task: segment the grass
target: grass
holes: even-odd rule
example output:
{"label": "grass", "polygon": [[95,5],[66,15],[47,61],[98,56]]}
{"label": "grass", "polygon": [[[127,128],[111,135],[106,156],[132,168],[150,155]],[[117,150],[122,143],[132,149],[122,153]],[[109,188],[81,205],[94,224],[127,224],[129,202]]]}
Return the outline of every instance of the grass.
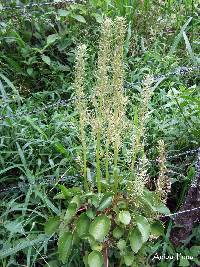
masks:
{"label": "grass", "polygon": [[[44,234],[44,225],[50,216],[56,216],[66,209],[67,201],[61,201],[56,193],[60,193],[59,181],[64,175],[68,181],[64,184],[71,188],[71,184],[81,187],[82,170],[81,149],[77,126],[78,114],[71,102],[67,107],[51,108],[38,114],[27,115],[34,109],[62,99],[68,100],[74,93],[72,83],[74,79],[75,47],[81,43],[86,43],[88,47],[88,62],[86,66],[86,94],[91,93],[91,86],[95,78],[92,72],[96,63],[98,42],[100,31],[100,23],[105,15],[112,17],[119,15],[126,16],[128,24],[125,46],[125,72],[126,80],[132,82],[141,81],[146,74],[158,75],[175,69],[179,66],[195,66],[199,64],[199,50],[198,41],[199,23],[198,18],[199,6],[197,1],[185,1],[181,4],[176,1],[161,1],[160,7],[153,1],[124,1],[112,1],[111,5],[106,1],[89,1],[86,7],[79,5],[69,8],[69,14],[62,6],[59,10],[52,8],[36,9],[31,19],[22,16],[16,11],[2,13],[0,28],[0,81],[0,115],[11,115],[22,111],[24,115],[0,121],[0,180],[2,187],[11,190],[0,192],[0,261],[2,266],[83,266],[82,257],[76,247],[68,265],[62,265],[57,261],[56,240]],[[175,76],[165,80],[156,87],[151,102],[148,107],[150,116],[147,122],[145,151],[148,151],[148,158],[153,159],[157,157],[157,143],[161,138],[165,141],[167,153],[172,155],[199,146],[199,71],[185,76]],[[172,212],[179,208],[183,201],[191,180],[194,176],[194,156],[166,162],[168,170],[179,174],[168,173],[172,182],[172,191],[169,197],[169,206],[173,202]],[[173,226],[172,221],[167,222],[164,236],[149,245],[143,266],[167,266],[168,262],[152,262],[152,254],[165,252],[171,255],[178,251],[187,254],[192,247],[199,245],[199,226],[193,229],[189,240],[179,248],[174,247],[169,240],[170,230]],[[141,86],[137,85],[130,89],[126,89],[126,93],[130,99],[128,106],[128,117],[137,123],[137,111],[140,105]],[[92,180],[97,166],[93,164],[92,145],[87,148],[89,157],[85,171]],[[115,148],[116,165],[121,166],[125,157],[129,163],[131,156],[126,153],[130,143],[125,139],[127,143],[118,156]],[[151,165],[149,187],[158,173],[157,166]],[[195,260],[180,266],[194,266],[199,263],[196,255]],[[53,187],[44,184],[54,177],[56,182]],[[106,152],[98,146],[99,159]],[[47,255],[47,265],[41,255]],[[181,194],[181,203],[176,195]],[[124,174],[128,166],[123,166]],[[175,262],[170,265],[185,263]],[[18,185],[17,189],[11,188]],[[72,181],[69,177],[75,177]]]}

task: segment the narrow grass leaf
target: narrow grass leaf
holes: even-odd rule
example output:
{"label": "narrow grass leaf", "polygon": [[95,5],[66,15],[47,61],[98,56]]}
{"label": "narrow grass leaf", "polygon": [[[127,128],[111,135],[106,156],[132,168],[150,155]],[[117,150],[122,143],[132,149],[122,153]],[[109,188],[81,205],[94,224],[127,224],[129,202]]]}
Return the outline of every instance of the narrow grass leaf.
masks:
{"label": "narrow grass leaf", "polygon": [[184,30],[185,31],[186,31],[188,26],[192,19],[192,17],[190,17],[187,21],[182,27],[179,33],[176,37],[172,46],[171,47],[168,55],[171,56],[172,56],[180,42],[182,38]]}

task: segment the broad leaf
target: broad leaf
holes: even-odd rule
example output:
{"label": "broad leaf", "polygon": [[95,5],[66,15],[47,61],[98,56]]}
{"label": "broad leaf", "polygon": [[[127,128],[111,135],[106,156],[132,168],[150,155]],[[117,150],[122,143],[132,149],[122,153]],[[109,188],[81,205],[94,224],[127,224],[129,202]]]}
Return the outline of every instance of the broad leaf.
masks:
{"label": "broad leaf", "polygon": [[143,242],[142,235],[138,229],[136,228],[130,232],[129,239],[132,251],[133,250],[136,254],[139,251],[142,246]]}
{"label": "broad leaf", "polygon": [[66,233],[62,233],[59,237],[58,242],[58,250],[59,258],[62,262],[63,264],[66,263],[70,254],[72,246],[72,239],[73,237],[71,232],[64,232]]}
{"label": "broad leaf", "polygon": [[164,234],[164,228],[161,222],[159,221],[157,221],[152,224],[151,225],[151,235],[156,236],[154,237],[158,237]]}
{"label": "broad leaf", "polygon": [[64,221],[66,224],[69,223],[76,213],[77,209],[77,204],[75,203],[70,203],[64,217]]}
{"label": "broad leaf", "polygon": [[42,60],[48,65],[52,64],[51,63],[51,61],[50,57],[46,56],[47,55],[42,55]]}
{"label": "broad leaf", "polygon": [[86,21],[84,17],[80,15],[73,15],[73,18],[82,23],[86,23]]}
{"label": "broad leaf", "polygon": [[53,43],[58,39],[59,39],[59,35],[57,34],[51,34],[53,35],[49,35],[47,38],[47,45],[49,45]]}
{"label": "broad leaf", "polygon": [[103,241],[103,240],[108,233],[110,229],[111,225],[110,219],[105,215],[101,215],[97,217],[96,217],[92,223],[91,224],[89,229],[89,233],[98,241]]}
{"label": "broad leaf", "polygon": [[124,251],[125,250],[127,246],[126,245],[126,241],[124,239],[120,239],[117,243],[117,246],[120,251]]}
{"label": "broad leaf", "polygon": [[44,228],[46,234],[51,235],[58,229],[60,222],[60,218],[59,216],[55,216],[55,217],[48,218],[50,219],[45,223]]}
{"label": "broad leaf", "polygon": [[129,212],[130,211],[120,211],[119,216],[119,221],[124,224],[127,225],[129,224],[131,220],[131,216]]}
{"label": "broad leaf", "polygon": [[132,266],[132,265],[134,261],[134,257],[133,253],[128,252],[128,253],[125,254],[124,258],[124,262],[126,266]]}
{"label": "broad leaf", "polygon": [[102,254],[98,251],[92,251],[88,256],[88,265],[91,267],[102,267],[103,263],[103,258]]}
{"label": "broad leaf", "polygon": [[140,232],[141,232],[142,236],[143,242],[146,242],[148,240],[150,233],[150,225],[148,221],[145,217],[141,216],[137,216],[139,217],[136,217],[136,223]]}
{"label": "broad leaf", "polygon": [[113,199],[113,195],[110,193],[106,194],[101,200],[98,208],[98,211],[101,211],[107,208],[111,205]]}
{"label": "broad leaf", "polygon": [[117,239],[121,238],[124,232],[125,231],[121,228],[119,227],[115,227],[117,228],[114,228],[113,233],[113,237]]}
{"label": "broad leaf", "polygon": [[83,214],[81,214],[77,222],[76,228],[78,236],[81,237],[84,235],[88,234],[89,227],[90,223],[90,221],[88,217],[84,212]]}

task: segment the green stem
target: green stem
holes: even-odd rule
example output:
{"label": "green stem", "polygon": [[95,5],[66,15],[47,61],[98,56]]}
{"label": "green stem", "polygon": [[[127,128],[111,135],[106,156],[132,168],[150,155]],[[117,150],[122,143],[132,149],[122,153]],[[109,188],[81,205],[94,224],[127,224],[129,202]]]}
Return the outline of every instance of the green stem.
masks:
{"label": "green stem", "polygon": [[96,165],[97,179],[97,183],[98,193],[101,193],[101,177],[100,162],[100,131],[98,128],[97,136],[97,140],[96,155]]}
{"label": "green stem", "polygon": [[119,145],[115,144],[114,151],[114,190],[115,194],[117,193],[118,185],[118,173],[117,169],[118,157],[118,146]]}
{"label": "green stem", "polygon": [[84,181],[84,187],[87,192],[89,189],[88,183],[87,180],[87,149],[85,139],[84,129],[83,122],[80,118],[80,129],[81,139],[83,151],[83,161],[84,167],[83,171]]}
{"label": "green stem", "polygon": [[106,189],[108,189],[109,173],[109,153],[110,137],[110,131],[108,128],[108,132],[106,144],[106,159],[105,163],[106,175]]}

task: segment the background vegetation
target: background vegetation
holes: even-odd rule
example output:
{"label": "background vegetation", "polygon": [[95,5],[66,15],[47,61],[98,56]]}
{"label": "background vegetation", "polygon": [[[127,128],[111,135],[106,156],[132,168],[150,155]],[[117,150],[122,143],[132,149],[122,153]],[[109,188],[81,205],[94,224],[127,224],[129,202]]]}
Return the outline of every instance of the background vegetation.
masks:
{"label": "background vegetation", "polygon": [[[127,25],[124,48],[125,58],[125,81],[135,84],[130,88],[126,86],[126,93],[130,100],[128,106],[128,117],[133,118],[136,110],[140,105],[141,81],[146,74],[158,75],[170,72],[181,66],[199,66],[199,32],[200,28],[198,16],[200,10],[199,1],[192,0],[178,1],[148,1],[126,0],[122,1],[90,0],[83,4],[70,5],[65,3],[24,9],[14,9],[16,1],[3,1],[0,5],[0,115],[0,158],[0,180],[2,189],[0,193],[0,211],[1,215],[0,226],[0,266],[71,266],[83,266],[82,255],[79,250],[75,248],[69,262],[65,264],[57,261],[57,236],[46,235],[44,226],[50,217],[59,215],[69,205],[67,201],[54,196],[61,192],[62,179],[66,187],[81,186],[82,176],[80,157],[81,149],[77,126],[78,114],[73,102],[64,105],[48,106],[62,99],[67,101],[75,96],[73,85],[74,80],[75,52],[78,45],[83,43],[87,45],[86,92],[89,93],[95,78],[92,73],[96,66],[102,21],[106,16],[114,19],[118,16],[125,16]],[[188,75],[171,76],[157,84],[148,107],[151,114],[146,126],[146,137],[145,150],[149,159],[155,159],[158,155],[157,144],[160,139],[164,140],[169,155],[173,155],[199,146],[200,132],[200,109],[199,72],[195,71]],[[165,223],[165,232],[158,240],[147,242],[146,255],[140,257],[140,266],[199,266],[198,260],[200,233],[199,224],[194,228],[191,236],[178,247],[170,241],[170,232],[173,228],[173,221],[169,218]],[[172,213],[178,210],[185,198],[188,189],[195,174],[194,157],[181,158],[167,161],[167,171],[172,183],[172,188],[167,203]],[[154,253],[173,255],[177,252],[194,256],[194,260],[167,261],[157,262],[152,260]],[[158,172],[157,166],[153,163],[149,169],[150,173],[149,188],[153,185],[153,181]],[[32,1],[17,1],[22,6]],[[89,167],[92,173],[95,166],[92,161]],[[9,4],[13,8],[6,10],[1,9]],[[40,112],[29,114],[36,109],[40,109]]]}

